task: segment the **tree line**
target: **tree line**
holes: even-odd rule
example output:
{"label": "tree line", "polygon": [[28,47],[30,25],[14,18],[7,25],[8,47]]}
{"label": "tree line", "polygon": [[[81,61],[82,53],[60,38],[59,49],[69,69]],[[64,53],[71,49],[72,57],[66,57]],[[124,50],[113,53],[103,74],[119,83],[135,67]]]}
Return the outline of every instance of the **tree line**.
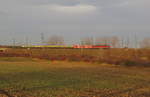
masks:
{"label": "tree line", "polygon": [[[130,40],[129,38],[125,38],[125,39],[115,36],[108,36],[106,37],[97,37],[95,38],[91,37],[87,37],[81,38],[79,43],[77,44],[82,45],[109,45],[113,48],[129,48],[131,47],[136,48],[150,48],[150,37],[144,38],[144,39],[139,41],[136,37],[134,40]],[[41,43],[48,45],[65,45],[64,38],[64,37],[57,35],[52,35],[52,36],[48,38],[49,39]]]}

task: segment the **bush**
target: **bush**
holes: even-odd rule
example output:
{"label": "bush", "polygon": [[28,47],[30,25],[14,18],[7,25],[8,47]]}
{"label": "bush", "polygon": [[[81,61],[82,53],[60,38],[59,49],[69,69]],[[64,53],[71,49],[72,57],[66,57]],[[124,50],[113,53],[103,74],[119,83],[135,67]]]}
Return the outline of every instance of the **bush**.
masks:
{"label": "bush", "polygon": [[92,49],[84,49],[81,53],[81,50],[79,49],[43,49],[45,50],[37,49],[32,49],[28,50],[24,49],[11,49],[6,52],[0,52],[0,56],[3,57],[28,57],[44,59],[51,60],[58,60],[65,61],[63,60],[72,61],[79,61],[92,62],[96,62],[112,64],[120,65],[131,66],[150,66],[150,50],[146,50],[140,49],[135,51],[135,49],[110,49],[106,50]]}

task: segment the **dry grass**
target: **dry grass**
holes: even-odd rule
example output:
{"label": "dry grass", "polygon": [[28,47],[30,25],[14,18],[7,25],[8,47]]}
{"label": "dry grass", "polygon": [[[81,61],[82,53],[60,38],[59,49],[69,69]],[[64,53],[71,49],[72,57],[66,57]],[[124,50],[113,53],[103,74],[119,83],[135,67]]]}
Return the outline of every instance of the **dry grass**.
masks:
{"label": "dry grass", "polygon": [[[11,60],[15,60],[13,62],[11,61],[1,60],[0,65],[0,90],[4,91],[13,97],[149,97],[150,95],[150,68],[142,67],[128,67],[112,65],[102,64],[96,63],[76,62],[72,62],[62,61],[64,62],[57,61],[53,61],[37,60],[29,59],[27,62],[27,59],[21,58],[18,62],[16,58],[15,59],[11,58]],[[0,94],[5,94],[6,96],[5,92]]]}
{"label": "dry grass", "polygon": [[54,61],[56,60],[61,61],[78,61],[96,63],[105,63],[119,65],[134,66],[150,66],[150,50],[148,49],[10,49],[3,53],[0,53],[0,56],[5,57],[28,57],[33,58],[44,59]]}

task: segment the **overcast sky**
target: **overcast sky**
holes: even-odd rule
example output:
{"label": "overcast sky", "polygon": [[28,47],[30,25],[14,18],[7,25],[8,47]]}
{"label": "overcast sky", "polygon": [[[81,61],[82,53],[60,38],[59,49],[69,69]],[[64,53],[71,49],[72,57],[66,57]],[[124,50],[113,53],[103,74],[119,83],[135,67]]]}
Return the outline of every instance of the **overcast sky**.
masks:
{"label": "overcast sky", "polygon": [[76,43],[80,38],[85,37],[92,37],[116,35],[120,37],[125,36],[129,36],[132,38],[136,33],[139,38],[150,37],[150,0],[0,0],[0,44],[11,44],[13,37],[19,43],[24,43],[27,36],[31,42],[36,43],[40,41],[40,33],[44,33],[46,39],[52,35],[59,35],[63,36],[68,43]]}

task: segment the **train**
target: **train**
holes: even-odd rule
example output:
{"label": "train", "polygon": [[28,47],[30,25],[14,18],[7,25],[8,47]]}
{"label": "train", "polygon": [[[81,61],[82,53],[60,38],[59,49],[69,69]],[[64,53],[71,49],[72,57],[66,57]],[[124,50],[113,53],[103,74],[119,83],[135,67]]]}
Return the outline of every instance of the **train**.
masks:
{"label": "train", "polygon": [[61,49],[65,48],[63,49],[83,49],[81,48],[86,49],[107,49],[112,47],[108,45],[73,45],[69,46],[63,45],[35,45],[33,46],[25,46],[23,47],[32,48],[50,48]]}
{"label": "train", "polygon": [[85,48],[90,49],[105,49],[112,48],[108,45],[73,45],[72,48],[84,48],[87,49]]}
{"label": "train", "polygon": [[45,48],[58,49],[108,49],[112,47],[109,45],[73,45],[69,46],[65,45],[31,45],[29,46],[0,46],[0,48],[32,48],[30,49],[34,48],[36,49]]}

